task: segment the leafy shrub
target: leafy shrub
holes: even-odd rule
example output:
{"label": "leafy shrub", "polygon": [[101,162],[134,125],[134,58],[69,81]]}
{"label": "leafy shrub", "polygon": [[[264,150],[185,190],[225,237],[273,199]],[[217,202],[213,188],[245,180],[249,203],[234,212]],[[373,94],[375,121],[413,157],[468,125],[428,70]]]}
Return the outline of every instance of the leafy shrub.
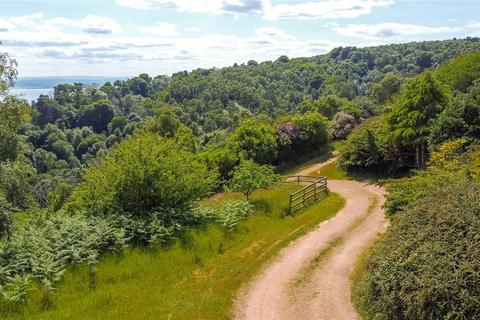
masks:
{"label": "leafy shrub", "polygon": [[353,130],[356,127],[357,123],[354,116],[351,115],[344,112],[338,112],[333,118],[332,122],[329,129],[332,135],[335,139],[345,139]]}
{"label": "leafy shrub", "polygon": [[280,176],[274,173],[274,168],[270,166],[260,165],[251,160],[244,160],[233,170],[233,176],[230,182],[230,187],[232,191],[241,192],[245,195],[248,201],[250,195],[256,190],[262,188],[267,188],[272,185],[280,179]]}
{"label": "leafy shrub", "polygon": [[438,78],[445,83],[447,83],[452,89],[461,91],[462,92],[467,92],[468,88],[472,85],[475,80],[480,78],[480,52],[476,52],[471,54],[461,55],[448,61],[438,69],[436,73]]}
{"label": "leafy shrub", "polygon": [[205,165],[197,159],[195,155],[184,150],[180,150],[174,141],[162,138],[155,133],[142,133],[129,138],[112,148],[106,159],[96,166],[89,169],[83,177],[83,181],[73,193],[69,208],[104,214],[123,214],[140,216],[144,217],[155,211],[166,212],[173,208],[182,208],[199,198],[208,195],[215,181],[216,175],[208,171]]}
{"label": "leafy shrub", "polygon": [[327,130],[327,119],[318,112],[308,112],[302,115],[296,115],[282,118],[278,120],[275,127],[276,131],[276,138],[279,152],[278,161],[279,162],[291,159],[296,155],[317,150],[322,146],[328,144],[330,136]]}
{"label": "leafy shrub", "polygon": [[223,229],[227,232],[231,232],[235,231],[237,227],[240,222],[247,219],[254,211],[254,206],[250,202],[246,201],[237,200],[237,201],[226,202],[219,208],[217,221]]}
{"label": "leafy shrub", "polygon": [[230,233],[235,231],[239,223],[249,218],[249,216],[253,213],[255,208],[249,201],[241,200],[236,200],[232,201],[227,201],[216,207],[200,206],[195,209],[197,216],[202,217],[201,220],[206,221],[217,223],[225,232]]}
{"label": "leafy shrub", "polygon": [[29,288],[29,281],[34,279],[38,281],[45,292],[50,292],[55,289],[55,285],[61,278],[68,264],[87,264],[92,265],[98,262],[99,256],[103,253],[123,248],[127,240],[124,230],[116,227],[112,222],[102,218],[94,217],[86,217],[79,215],[71,216],[60,213],[53,217],[44,212],[36,212],[28,221],[13,234],[10,240],[0,242],[0,290],[3,296],[9,300],[17,302],[22,301]]}
{"label": "leafy shrub", "polygon": [[12,206],[18,208],[24,208],[28,207],[31,200],[31,183],[36,171],[29,162],[24,160],[19,160],[14,162],[8,162],[0,163],[0,190]]}
{"label": "leafy shrub", "polygon": [[444,187],[431,190],[428,194],[413,202],[398,218],[377,245],[367,263],[365,275],[368,304],[379,319],[480,319],[480,311],[478,299],[480,295],[480,284],[478,280],[480,267],[480,187],[466,177],[453,179],[448,184],[442,183],[443,177],[429,175],[422,178],[433,180],[429,185],[440,184]]}
{"label": "leafy shrub", "polygon": [[467,146],[468,142],[464,138],[442,144],[437,151],[432,153],[428,169],[424,171],[415,171],[415,174],[410,177],[397,180],[389,183],[388,188],[388,193],[385,205],[388,214],[394,214],[402,212],[413,208],[421,199],[446,187],[465,176],[469,171],[476,153],[474,146],[469,150]]}
{"label": "leafy shrub", "polygon": [[380,170],[384,168],[389,164],[388,155],[388,147],[389,147],[385,141],[385,126],[382,118],[376,117],[366,121],[352,132],[352,133],[346,140],[339,163],[341,167],[349,170],[362,168],[369,169],[375,168]]}
{"label": "leafy shrub", "polygon": [[[385,208],[389,214],[396,214],[412,208],[417,204],[416,200],[420,200],[432,193],[443,188],[453,183],[459,178],[459,174],[435,168],[431,168],[426,171],[417,171],[415,175],[409,178],[404,178],[390,183],[388,187],[389,194],[388,192]],[[435,176],[435,179],[430,177]]]}
{"label": "leafy shrub", "polygon": [[8,202],[4,194],[0,192],[0,239],[10,234],[12,226],[12,220],[10,204]]}
{"label": "leafy shrub", "polygon": [[272,164],[275,160],[277,156],[277,148],[275,134],[275,130],[270,125],[262,123],[254,119],[246,119],[241,122],[240,126],[231,133],[228,139],[228,147],[235,153],[248,159],[252,159],[261,164]]}

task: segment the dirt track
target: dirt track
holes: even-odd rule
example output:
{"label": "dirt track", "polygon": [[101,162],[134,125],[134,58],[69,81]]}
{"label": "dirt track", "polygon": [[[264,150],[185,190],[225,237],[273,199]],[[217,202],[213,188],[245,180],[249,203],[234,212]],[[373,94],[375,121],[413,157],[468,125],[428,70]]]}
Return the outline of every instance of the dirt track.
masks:
{"label": "dirt track", "polygon": [[[372,243],[378,234],[384,230],[388,224],[382,208],[384,201],[384,190],[380,187],[354,181],[335,181],[329,181],[330,190],[339,194],[346,200],[345,206],[337,215],[322,223],[315,229],[283,249],[279,254],[246,289],[237,300],[236,311],[236,319],[243,320],[307,320],[311,319],[322,320],[350,320],[359,319],[350,299],[350,272],[362,250]],[[322,166],[335,160],[331,159],[323,163],[315,165],[298,174],[306,174],[316,171]]]}

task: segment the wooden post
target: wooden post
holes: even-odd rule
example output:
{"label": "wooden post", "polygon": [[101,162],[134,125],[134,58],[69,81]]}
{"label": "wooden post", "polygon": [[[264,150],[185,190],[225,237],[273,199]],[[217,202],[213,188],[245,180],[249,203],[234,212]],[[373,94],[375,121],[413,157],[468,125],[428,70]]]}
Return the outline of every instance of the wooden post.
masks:
{"label": "wooden post", "polygon": [[287,214],[291,215],[292,207],[292,195],[290,195],[289,208],[289,213]]}

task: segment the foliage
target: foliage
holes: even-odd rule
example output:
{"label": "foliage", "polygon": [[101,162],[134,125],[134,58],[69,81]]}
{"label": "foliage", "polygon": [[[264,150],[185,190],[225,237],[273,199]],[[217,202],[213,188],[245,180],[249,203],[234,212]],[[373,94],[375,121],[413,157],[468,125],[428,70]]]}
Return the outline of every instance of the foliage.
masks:
{"label": "foliage", "polygon": [[247,220],[250,216],[255,210],[255,207],[248,201],[236,200],[222,202],[219,206],[212,207],[210,206],[201,206],[196,208],[196,214],[202,217],[201,220],[205,221],[209,221],[216,222],[225,232],[230,233],[234,232],[237,228],[240,222]]}
{"label": "foliage", "polygon": [[230,183],[230,187],[232,191],[242,192],[248,200],[250,195],[256,190],[260,188],[265,189],[272,185],[280,179],[280,177],[274,173],[273,167],[258,164],[251,160],[242,160],[238,166],[233,170],[232,179]]}
{"label": "foliage", "polygon": [[254,206],[247,201],[242,201],[238,200],[236,201],[228,202],[224,203],[220,209],[219,214],[218,221],[221,227],[227,232],[232,232],[236,230],[239,223],[244,220],[248,219],[254,210]]}
{"label": "foliage", "polygon": [[466,93],[475,80],[480,79],[480,52],[476,52],[474,53],[461,55],[447,62],[437,70],[436,74],[438,79],[447,84],[453,89]]}
{"label": "foliage", "polygon": [[400,90],[403,82],[401,77],[393,73],[388,73],[378,84],[374,84],[372,88],[372,96],[374,100],[378,103],[383,104],[389,102]]}
{"label": "foliage", "polygon": [[383,170],[390,166],[390,162],[393,154],[392,146],[388,144],[385,138],[385,131],[386,126],[382,117],[376,117],[368,120],[352,132],[352,133],[347,139],[344,144],[339,162],[339,164],[342,168],[350,170],[355,169],[368,169]]}
{"label": "foliage", "polygon": [[280,118],[277,122],[276,127],[277,142],[279,151],[280,160],[287,160],[293,158],[297,155],[303,154],[318,149],[323,146],[328,144],[330,137],[327,131],[327,121],[319,112],[308,112],[302,115],[298,115]]}
{"label": "foliage", "polygon": [[2,191],[1,193],[0,191],[0,239],[1,239],[6,236],[10,236],[11,235],[12,225],[12,216],[11,209],[10,205]]}
{"label": "foliage", "polygon": [[61,214],[50,216],[43,212],[36,212],[29,220],[12,235],[10,240],[0,242],[0,290],[3,296],[8,300],[16,302],[23,302],[27,293],[31,289],[30,279],[38,280],[46,294],[54,290],[56,285],[60,280],[68,264],[97,264],[100,253],[122,249],[127,240],[122,229],[115,228],[108,220],[95,217],[86,217],[78,215],[72,216]]}
{"label": "foliage", "polygon": [[429,144],[431,148],[435,148],[443,142],[449,140],[463,137],[478,138],[480,135],[480,80],[478,80],[469,88],[467,93],[459,93],[450,100],[445,109],[432,123],[431,133],[429,137]]}
{"label": "foliage", "polygon": [[[69,268],[51,298],[52,308],[41,308],[42,293],[37,290],[31,291],[25,304],[14,308],[0,302],[0,318],[7,320],[27,319],[32,320],[49,319],[118,320],[137,319],[148,320],[173,318],[189,320],[200,319],[213,319],[224,320],[231,319],[234,299],[243,285],[257,273],[262,266],[278,253],[280,249],[332,216],[343,206],[344,202],[337,194],[331,193],[329,197],[304,211],[293,219],[282,218],[288,207],[288,195],[300,187],[292,185],[254,192],[251,200],[257,207],[251,217],[238,225],[238,233],[228,234],[217,224],[190,231],[167,249],[159,248],[146,249],[132,246],[125,249],[119,254],[109,255],[96,265],[96,286],[93,290],[90,285],[91,266]],[[242,197],[238,194],[224,193],[203,202],[203,206],[216,208],[223,203],[238,200]]]}
{"label": "foliage", "polygon": [[238,128],[229,135],[228,140],[228,147],[240,157],[244,157],[247,159],[252,159],[256,162],[263,164],[269,164],[273,163],[277,155],[277,148],[274,128],[270,126],[253,119],[246,119],[241,122]]}
{"label": "foliage", "polygon": [[443,110],[448,98],[446,90],[430,71],[425,71],[405,85],[398,100],[394,104],[392,110],[388,113],[387,118],[390,126],[389,130],[391,139],[407,146],[414,146],[416,150],[416,163],[419,168],[424,168],[426,161],[426,145],[430,130],[431,121]]}
{"label": "foliage", "polygon": [[[466,177],[457,176],[445,183],[443,174],[438,175],[431,173],[415,179],[431,180],[427,186],[442,184],[442,188],[433,188],[408,206],[402,213],[379,242],[368,261],[365,274],[367,300],[374,312],[382,319],[479,319],[478,297],[480,290],[477,271],[480,267],[479,239],[478,234],[480,227],[479,223],[480,187]],[[415,189],[419,190],[421,186],[417,185]],[[425,187],[427,183],[419,183]]]}
{"label": "foliage", "polygon": [[329,129],[333,137],[336,139],[342,140],[346,138],[353,130],[356,127],[357,123],[354,116],[351,115],[344,112],[339,112],[334,115],[331,125]]}
{"label": "foliage", "polygon": [[108,100],[100,100],[90,105],[80,108],[79,113],[79,118],[78,120],[79,126],[83,127],[85,126],[89,127],[91,126],[96,133],[107,131],[108,125],[112,120],[114,115],[113,108],[113,104]]}
{"label": "foliage", "polygon": [[208,170],[193,154],[178,148],[174,141],[165,139],[154,133],[141,133],[129,138],[112,148],[105,160],[88,170],[83,177],[83,181],[74,192],[71,203],[73,207],[99,213],[119,214],[126,213],[136,216],[148,216],[150,212],[158,210],[167,212],[174,208],[182,208],[198,198],[208,195],[215,181],[216,175]]}
{"label": "foliage", "polygon": [[24,208],[28,207],[31,201],[31,185],[35,174],[34,169],[28,161],[20,161],[0,163],[0,193],[2,193],[12,206],[18,208]]}
{"label": "foliage", "polygon": [[0,96],[4,96],[8,89],[8,88],[12,86],[15,79],[18,73],[16,68],[17,64],[16,60],[12,58],[6,53],[0,51]]}
{"label": "foliage", "polygon": [[453,141],[444,143],[438,150],[432,154],[430,164],[427,170],[423,171],[416,171],[414,175],[408,178],[405,178],[391,182],[388,187],[388,193],[385,206],[387,213],[392,214],[400,213],[413,208],[421,199],[433,193],[438,192],[465,176],[469,166],[473,163],[472,154],[466,152],[468,142],[464,139],[459,139]]}

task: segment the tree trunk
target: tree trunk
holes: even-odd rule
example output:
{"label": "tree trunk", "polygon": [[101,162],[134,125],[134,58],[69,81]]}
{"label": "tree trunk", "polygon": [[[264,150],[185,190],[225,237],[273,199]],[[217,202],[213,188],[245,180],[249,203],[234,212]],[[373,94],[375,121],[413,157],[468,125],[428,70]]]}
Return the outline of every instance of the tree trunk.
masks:
{"label": "tree trunk", "polygon": [[421,144],[417,144],[416,146],[415,144],[415,148],[416,164],[417,168],[421,169]]}
{"label": "tree trunk", "polygon": [[421,142],[423,143],[420,143],[415,146],[416,150],[416,164],[418,169],[425,169],[428,155],[427,152],[427,146],[425,142]]}
{"label": "tree trunk", "polygon": [[425,169],[426,167],[427,160],[428,156],[428,149],[427,144],[425,141],[422,145],[422,169]]}

